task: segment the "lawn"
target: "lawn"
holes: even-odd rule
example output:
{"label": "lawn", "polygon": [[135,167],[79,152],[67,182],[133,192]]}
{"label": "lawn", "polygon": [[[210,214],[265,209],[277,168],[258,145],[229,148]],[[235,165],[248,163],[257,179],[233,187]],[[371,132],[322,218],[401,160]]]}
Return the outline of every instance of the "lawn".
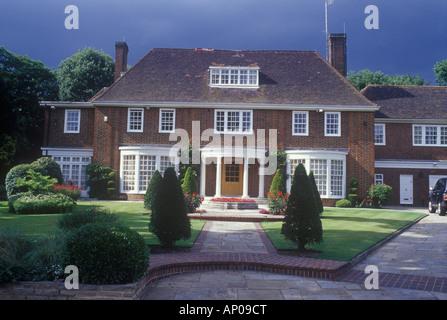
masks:
{"label": "lawn", "polygon": [[[326,207],[322,216],[323,236],[323,243],[319,245],[311,245],[306,248],[322,252],[316,256],[316,258],[346,261],[350,260],[396,231],[402,228],[425,214],[406,211],[396,211],[376,209],[327,208]],[[296,245],[286,239],[280,233],[282,222],[263,222],[262,226],[273,244],[277,250],[285,250],[296,249]]]}
{"label": "lawn", "polygon": [[[150,219],[148,212],[144,207],[142,202],[112,201],[78,201],[78,206],[83,207],[106,207],[118,215],[118,219],[120,223],[133,229],[140,233],[143,237],[148,245],[159,245],[157,237],[147,229]],[[8,205],[7,201],[0,201],[0,230],[9,230],[20,233],[26,236],[37,238],[52,234],[56,229],[55,219],[60,215],[58,214],[19,215],[8,212]],[[177,241],[176,245],[182,247],[192,247],[201,230],[202,230],[205,221],[191,220],[191,239]]]}

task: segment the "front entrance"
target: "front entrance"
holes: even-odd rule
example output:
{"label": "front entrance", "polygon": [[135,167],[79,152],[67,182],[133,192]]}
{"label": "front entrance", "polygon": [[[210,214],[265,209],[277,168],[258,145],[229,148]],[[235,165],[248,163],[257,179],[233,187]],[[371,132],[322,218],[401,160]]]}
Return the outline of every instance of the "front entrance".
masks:
{"label": "front entrance", "polygon": [[223,163],[222,168],[222,195],[227,196],[241,196],[243,192],[243,159],[237,159],[233,158],[231,163]]}
{"label": "front entrance", "polygon": [[409,175],[403,174],[401,175],[400,176],[400,203],[403,204],[413,204],[413,175]]}

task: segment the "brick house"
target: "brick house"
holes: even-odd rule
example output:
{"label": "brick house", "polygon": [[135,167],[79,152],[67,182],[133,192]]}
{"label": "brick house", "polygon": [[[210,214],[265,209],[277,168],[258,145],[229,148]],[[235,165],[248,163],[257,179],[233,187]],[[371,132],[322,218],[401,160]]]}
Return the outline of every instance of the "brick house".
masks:
{"label": "brick house", "polygon": [[374,113],[379,108],[346,81],[346,35],[331,35],[330,40],[331,64],[314,51],[260,51],[193,49],[153,49],[126,71],[128,47],[124,42],[116,42],[116,70],[114,84],[100,91],[89,102],[65,102],[49,101],[40,103],[45,107],[45,125],[43,155],[50,156],[60,163],[65,178],[85,186],[86,177],[82,168],[91,161],[100,162],[115,169],[119,178],[119,192],[129,199],[142,199],[151,176],[156,169],[162,173],[169,166],[179,167],[179,163],[185,161],[180,152],[187,142],[199,151],[195,160],[200,169],[199,193],[208,197],[232,196],[265,198],[274,175],[273,157],[265,157],[277,149],[287,153],[287,173],[291,174],[298,163],[304,163],[308,171],[313,170],[324,204],[332,206],[337,199],[345,198],[351,177],[359,180],[359,193],[365,193],[374,180]]}
{"label": "brick house", "polygon": [[375,120],[375,183],[384,183],[393,187],[392,205],[403,205],[426,206],[429,187],[433,187],[439,177],[447,177],[447,87],[423,86],[390,86],[370,85],[361,91],[370,100],[380,105],[380,110],[376,111]]}

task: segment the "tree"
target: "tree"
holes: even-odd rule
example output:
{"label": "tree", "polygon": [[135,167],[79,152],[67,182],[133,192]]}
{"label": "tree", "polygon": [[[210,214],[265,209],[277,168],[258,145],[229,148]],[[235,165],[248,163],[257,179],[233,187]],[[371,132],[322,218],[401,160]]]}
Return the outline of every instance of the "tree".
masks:
{"label": "tree", "polygon": [[279,191],[283,193],[286,193],[286,186],[284,174],[280,169],[277,169],[274,178],[270,187],[269,192],[275,194],[275,196],[278,192]]}
{"label": "tree", "polygon": [[59,86],[59,99],[63,101],[87,101],[95,95],[101,89],[109,86],[113,83],[114,73],[114,60],[102,50],[98,52],[92,48],[87,48],[74,54],[60,63],[59,70],[56,71],[56,75]]}
{"label": "tree", "polygon": [[163,246],[172,247],[177,240],[186,239],[191,236],[191,228],[189,218],[187,212],[184,195],[179,181],[177,178],[174,168],[170,167],[165,170],[159,191],[153,202],[151,220],[149,224],[149,230],[155,234]]}
{"label": "tree", "polygon": [[[0,134],[6,134],[15,141],[15,155],[12,162],[17,162],[18,158],[25,160],[29,160],[37,158],[41,153],[40,147],[41,147],[43,135],[43,108],[40,107],[39,101],[57,99],[58,88],[55,76],[42,62],[32,60],[27,56],[17,55],[7,50],[3,47],[0,47],[0,107],[2,111],[2,117],[0,117]],[[2,171],[8,170],[1,167]]]}
{"label": "tree", "polygon": [[435,80],[439,86],[447,86],[447,58],[446,60],[440,61],[436,63],[433,70],[434,70],[436,78]]}
{"label": "tree", "polygon": [[310,171],[309,176],[309,181],[311,185],[315,200],[316,207],[317,209],[317,211],[320,215],[324,210],[324,208],[322,202],[321,197],[316,184],[314,176],[313,171]]}
{"label": "tree", "polygon": [[416,85],[420,86],[430,84],[420,77],[420,75],[414,76],[409,74],[405,75],[397,75],[397,74],[393,76],[384,74],[381,71],[373,72],[367,69],[360,71],[356,73],[352,71],[349,72],[347,76],[347,80],[355,87],[359,90],[361,90],[371,84],[380,85]]}
{"label": "tree", "polygon": [[315,204],[314,194],[313,194],[309,179],[303,164],[299,164],[296,168],[293,178],[291,190],[286,209],[281,232],[288,239],[297,243],[298,249],[300,251],[304,251],[306,245],[314,243],[321,243],[323,240],[322,233],[323,235],[321,220]]}
{"label": "tree", "polygon": [[162,180],[162,176],[158,170],[156,170],[153,174],[148,184],[148,185],[144,199],[144,204],[145,208],[151,210],[152,206],[153,203],[160,188]]}
{"label": "tree", "polygon": [[192,195],[198,192],[197,187],[197,185],[194,172],[192,168],[188,167],[185,174],[182,186],[183,193],[185,194]]}

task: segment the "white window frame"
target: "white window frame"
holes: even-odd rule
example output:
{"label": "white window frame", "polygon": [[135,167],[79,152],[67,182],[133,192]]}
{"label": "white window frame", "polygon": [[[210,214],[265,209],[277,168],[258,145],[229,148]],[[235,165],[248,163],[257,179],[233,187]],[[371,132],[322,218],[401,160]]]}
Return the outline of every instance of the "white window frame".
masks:
{"label": "white window frame", "polygon": [[[445,125],[418,124],[413,124],[412,129],[412,138],[413,146],[418,146],[439,147],[447,147],[447,137],[445,138],[445,142],[446,143],[442,144],[441,136],[441,132],[444,128],[447,134],[447,126]],[[436,128],[436,143],[432,144],[428,144],[426,140],[427,138],[427,129],[429,128]],[[416,128],[421,128],[421,143],[417,143],[415,138],[415,134]]]}
{"label": "white window frame", "polygon": [[[308,136],[309,134],[309,112],[307,111],[293,111],[292,114],[292,135],[295,136]],[[306,117],[305,128],[305,132],[303,133],[296,132],[296,125],[298,124],[296,120],[296,115],[305,115]]]}
{"label": "white window frame", "polygon": [[[120,193],[133,194],[145,194],[147,185],[140,187],[140,178],[141,156],[155,156],[156,160],[155,169],[152,173],[158,170],[162,176],[165,168],[162,167],[165,162],[167,157],[170,158],[171,164],[173,164],[177,173],[179,169],[179,161],[178,153],[179,149],[174,147],[155,147],[149,146],[137,147],[130,146],[128,147],[120,147]],[[124,160],[126,156],[135,156],[135,162],[132,175],[133,175],[133,189],[124,190],[124,174],[123,170]],[[147,180],[148,184],[150,180],[150,176]]]}
{"label": "white window frame", "polygon": [[[321,198],[328,199],[343,199],[346,195],[346,166],[347,168],[346,160],[347,152],[339,151],[327,152],[308,150],[289,150],[291,151],[286,151],[288,156],[287,167],[287,173],[289,177],[287,180],[287,188],[290,193],[293,169],[291,164],[294,160],[303,163],[306,169],[307,174],[310,173],[312,160],[326,160],[326,175],[325,180],[326,194],[321,193]],[[333,195],[332,186],[332,161],[342,161],[343,170],[341,190],[342,191],[341,195]]]}
{"label": "white window frame", "polygon": [[[216,109],[214,115],[214,133],[217,134],[252,134],[253,132],[253,110],[234,110],[220,109]],[[228,114],[231,112],[238,112],[239,114],[239,130],[237,131],[229,131],[228,128]],[[223,131],[219,131],[217,127],[217,117],[219,112],[223,112],[224,114],[224,129]],[[249,128],[247,131],[243,131],[244,125],[244,113],[249,113],[250,123]]]}
{"label": "white window frame", "polygon": [[[374,144],[377,145],[386,145],[386,128],[385,124],[376,124],[378,123],[374,124]],[[376,127],[378,128],[380,127],[382,131],[382,140],[381,142],[376,141],[379,139],[377,139],[378,135],[376,131]]]}
{"label": "white window frame", "polygon": [[384,185],[384,175],[382,174],[375,174],[374,177],[374,185]]}
{"label": "white window frame", "polygon": [[[81,116],[81,110],[79,109],[67,109],[65,110],[64,129],[64,133],[78,133],[80,132]],[[78,115],[78,119],[76,122],[74,121],[68,121],[68,113],[77,113]],[[76,123],[77,127],[77,129],[75,130],[69,130],[68,125],[69,122],[71,122]]]}
{"label": "white window frame", "polygon": [[228,67],[214,66],[210,66],[210,81],[209,83],[210,87],[221,87],[244,88],[259,88],[259,67],[236,67],[232,66]]}
{"label": "white window frame", "polygon": [[[128,108],[127,127],[127,132],[143,132],[144,128],[144,108]],[[131,113],[133,112],[141,112],[141,122],[140,124],[141,128],[139,129],[135,129],[131,128],[131,119]]]}
{"label": "white window frame", "polygon": [[[171,133],[175,132],[176,111],[176,109],[168,109],[164,108],[159,110],[159,133]],[[168,113],[166,112],[171,112],[173,113],[172,122],[172,130],[162,130],[163,120],[163,113]]]}
{"label": "white window frame", "polygon": [[[85,174],[83,175],[82,169],[86,169],[82,167],[84,167],[91,163],[93,156],[93,149],[75,149],[53,148],[42,148],[43,155],[51,157],[57,163],[61,166],[61,172],[64,164],[69,166],[68,180],[63,182],[67,183],[71,180],[79,180],[79,184],[78,187],[83,187],[81,194],[81,197],[88,197],[88,192],[89,188],[85,186],[87,185],[82,186],[82,179],[84,176],[85,184],[89,177]],[[75,165],[79,165],[78,177],[73,177],[73,166],[77,166]]]}
{"label": "white window frame", "polygon": [[[325,112],[324,121],[324,135],[330,137],[340,137],[341,135],[341,112]],[[336,122],[337,128],[337,132],[335,133],[329,133],[328,130],[328,116],[331,115],[337,115],[338,119],[337,124]]]}

